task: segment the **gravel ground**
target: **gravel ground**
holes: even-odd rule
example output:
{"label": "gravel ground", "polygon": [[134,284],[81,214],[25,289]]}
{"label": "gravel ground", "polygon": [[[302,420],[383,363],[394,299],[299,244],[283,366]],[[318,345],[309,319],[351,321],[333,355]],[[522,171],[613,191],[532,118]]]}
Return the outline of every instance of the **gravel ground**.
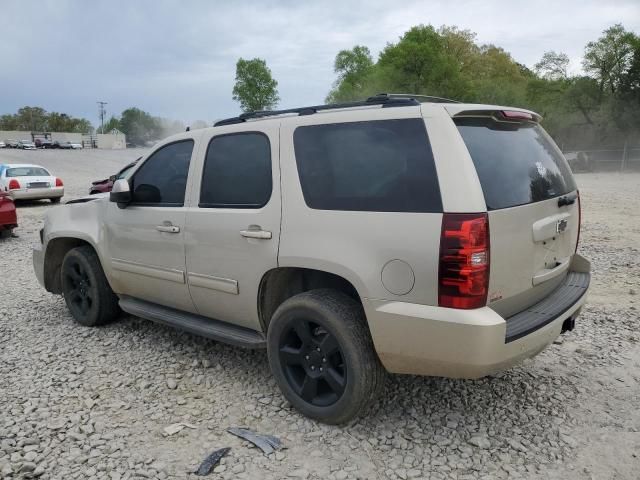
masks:
{"label": "gravel ground", "polygon": [[[131,317],[103,328],[90,329],[74,324],[61,298],[40,289],[32,272],[30,247],[36,240],[43,213],[53,206],[44,201],[19,205],[19,237],[0,241],[0,475],[4,478],[187,478],[207,454],[220,447],[233,447],[210,478],[408,479],[542,478],[563,479],[637,479],[640,468],[640,335],[637,324],[640,283],[640,174],[578,174],[584,208],[580,252],[593,260],[593,290],[576,329],[536,357],[509,371],[477,381],[401,376],[390,377],[385,393],[368,417],[344,427],[330,427],[312,422],[291,409],[280,394],[268,370],[266,353],[240,350]],[[0,150],[0,162],[34,161],[48,167],[65,181],[67,199],[86,194],[90,180],[106,176],[139,155],[139,151],[48,151],[28,152]],[[268,457],[225,431],[230,426],[241,426],[280,437],[288,448]],[[178,421],[194,425],[172,436],[162,436],[163,428]]]}

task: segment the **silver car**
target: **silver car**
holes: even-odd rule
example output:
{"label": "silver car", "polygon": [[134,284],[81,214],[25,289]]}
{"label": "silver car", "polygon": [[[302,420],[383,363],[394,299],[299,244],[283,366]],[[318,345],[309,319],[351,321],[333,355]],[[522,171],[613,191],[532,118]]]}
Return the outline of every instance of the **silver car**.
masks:
{"label": "silver car", "polygon": [[19,140],[17,148],[27,150],[36,150],[36,146],[32,141],[28,140]]}

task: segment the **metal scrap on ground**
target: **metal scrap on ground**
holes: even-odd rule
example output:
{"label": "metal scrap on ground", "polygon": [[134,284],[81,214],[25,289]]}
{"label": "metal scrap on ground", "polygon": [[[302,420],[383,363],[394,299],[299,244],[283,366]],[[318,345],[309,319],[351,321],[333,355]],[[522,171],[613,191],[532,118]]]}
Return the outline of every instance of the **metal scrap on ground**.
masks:
{"label": "metal scrap on ground", "polygon": [[276,451],[284,448],[284,446],[280,439],[274,436],[257,434],[247,429],[234,427],[232,427],[227,429],[228,432],[252,443],[262,450],[266,456]]}
{"label": "metal scrap on ground", "polygon": [[199,476],[204,476],[209,474],[220,460],[223,457],[229,452],[231,448],[227,447],[220,449],[213,452],[208,456],[204,460],[199,467],[195,474]]}

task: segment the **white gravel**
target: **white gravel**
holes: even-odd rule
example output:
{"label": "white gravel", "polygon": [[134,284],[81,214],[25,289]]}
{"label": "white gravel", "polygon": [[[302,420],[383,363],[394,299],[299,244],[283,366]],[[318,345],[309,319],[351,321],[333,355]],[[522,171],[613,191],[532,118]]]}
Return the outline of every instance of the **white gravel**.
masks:
{"label": "white gravel", "polygon": [[[580,251],[593,260],[593,294],[575,329],[536,358],[506,372],[476,382],[406,376],[393,376],[370,416],[345,427],[330,427],[312,422],[291,409],[280,394],[270,374],[265,353],[240,350],[131,317],[103,328],[90,329],[74,324],[61,298],[41,290],[32,272],[30,248],[36,240],[43,213],[52,206],[45,201],[19,205],[19,237],[0,241],[0,477],[5,478],[187,478],[205,456],[223,446],[233,447],[210,478],[239,479],[266,478],[350,479],[601,478],[637,479],[640,468],[640,354],[638,324],[640,221],[640,175],[588,174],[578,176],[584,207],[584,222]],[[91,180],[107,176],[138,156],[140,151],[0,151],[0,162],[34,161],[50,168],[65,181],[68,199],[85,194]],[[241,426],[280,437],[288,448],[268,457],[225,431],[229,426]],[[196,426],[165,437],[163,428],[179,422]]]}

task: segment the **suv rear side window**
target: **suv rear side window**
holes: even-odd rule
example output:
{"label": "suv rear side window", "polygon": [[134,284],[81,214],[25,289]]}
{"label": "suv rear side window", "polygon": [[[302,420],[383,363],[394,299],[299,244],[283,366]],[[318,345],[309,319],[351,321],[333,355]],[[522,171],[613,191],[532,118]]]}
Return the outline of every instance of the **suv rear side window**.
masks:
{"label": "suv rear side window", "polygon": [[491,210],[505,208],[537,202],[563,195],[576,189],[575,182],[565,158],[558,152],[552,140],[539,125],[532,123],[515,123],[499,122],[489,118],[465,118],[454,120],[474,163],[483,190],[487,208]]}
{"label": "suv rear side window", "polygon": [[254,132],[232,134],[214,137],[209,143],[203,172],[199,207],[204,208],[262,208],[271,198],[272,185],[271,150],[268,137],[262,133]]}
{"label": "suv rear side window", "polygon": [[294,147],[301,185],[306,204],[313,209],[359,211],[398,212],[442,212],[442,205],[433,156],[423,120],[418,118],[330,124],[298,127],[294,133]]}
{"label": "suv rear side window", "polygon": [[132,180],[133,204],[153,206],[183,206],[184,202],[187,179],[192,152],[194,144],[193,140],[185,140],[169,144],[161,148],[152,154],[135,173]]}

